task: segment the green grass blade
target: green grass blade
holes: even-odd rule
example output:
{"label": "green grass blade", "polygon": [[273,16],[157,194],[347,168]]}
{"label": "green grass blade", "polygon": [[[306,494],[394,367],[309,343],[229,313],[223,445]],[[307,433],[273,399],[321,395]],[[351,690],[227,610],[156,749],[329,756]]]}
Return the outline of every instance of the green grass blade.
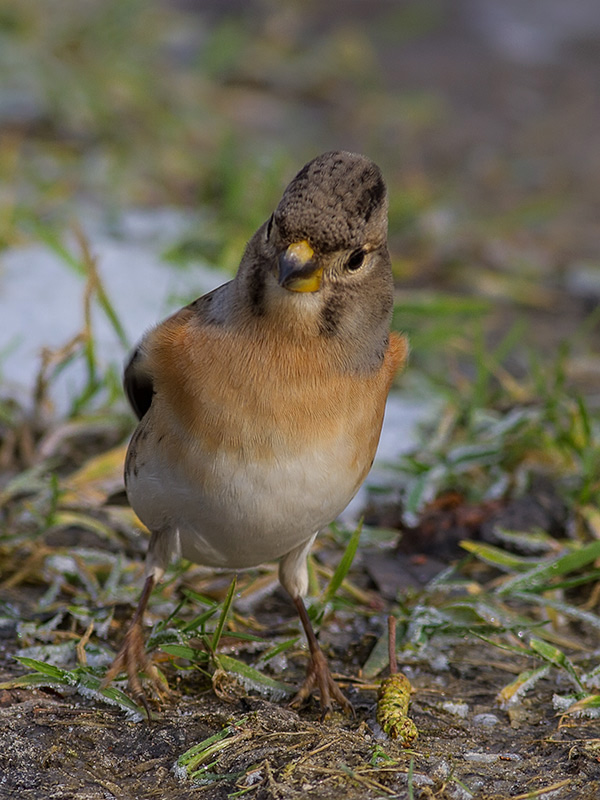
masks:
{"label": "green grass blade", "polygon": [[510,595],[515,599],[541,606],[546,606],[552,608],[570,618],[578,621],[598,630],[600,630],[600,617],[592,612],[586,610],[582,610],[570,604],[555,600],[549,597],[532,593],[519,592]]}
{"label": "green grass blade", "polygon": [[165,644],[160,647],[160,651],[177,658],[182,658],[193,662],[202,661],[208,661],[208,654],[201,650],[186,645],[174,644]]}
{"label": "green grass blade", "polygon": [[414,800],[414,758],[411,757],[408,770],[407,779],[408,796],[408,800]]}
{"label": "green grass blade", "polygon": [[219,655],[219,663],[223,669],[236,674],[246,689],[252,689],[259,692],[260,694],[270,696],[274,699],[281,699],[294,693],[294,688],[289,684],[274,679],[264,674],[245,663],[233,657],[224,655]]}
{"label": "green grass blade", "polygon": [[524,695],[534,687],[543,678],[549,673],[550,667],[547,663],[542,666],[531,670],[523,671],[512,681],[501,689],[498,694],[498,698],[501,708],[506,709],[521,702]]}
{"label": "green grass blade", "polygon": [[179,757],[176,763],[178,767],[185,768],[189,773],[196,766],[215,752],[214,747],[231,735],[241,725],[249,718],[245,717],[227,726],[217,733],[198,743],[190,748]]}
{"label": "green grass blade", "polygon": [[32,658],[21,656],[15,659],[24,666],[28,668],[36,671],[47,678],[62,684],[71,686],[76,685],[77,681],[72,672]]}
{"label": "green grass blade", "polygon": [[260,662],[264,664],[281,653],[295,646],[300,638],[298,635],[290,639],[282,642],[271,648],[260,657]]}
{"label": "green grass blade", "polygon": [[497,591],[500,595],[512,594],[516,592],[539,590],[540,585],[544,585],[555,578],[580,569],[600,558],[600,541],[596,541],[572,551],[561,557],[545,561],[536,567],[521,575],[506,581]]}
{"label": "green grass blade", "polygon": [[124,710],[136,712],[141,720],[145,715],[144,709],[133,701],[122,691],[114,687],[101,688],[101,680],[82,667],[78,667],[72,670],[66,670],[32,658],[21,656],[15,659],[24,666],[35,671],[2,684],[0,688],[29,687],[50,687],[54,688],[58,686],[75,687],[83,694],[90,691],[98,694],[110,703],[117,705]]}
{"label": "green grass blade", "polygon": [[600,710],[600,695],[589,695],[571,705],[565,712],[565,714],[579,714],[591,716],[597,719],[598,710]]}
{"label": "green grass blade", "polygon": [[480,542],[476,542],[468,540],[464,540],[460,542],[460,546],[484,562],[504,571],[523,570],[530,569],[533,563],[539,566],[539,559],[534,559],[517,556],[510,553],[498,547]]}
{"label": "green grass blade", "polygon": [[335,595],[349,571],[355,556],[358,546],[363,524],[362,518],[357,527],[353,533],[341,559],[328,584],[323,595],[323,602],[327,603],[331,601]]}
{"label": "green grass blade", "polygon": [[187,634],[196,631],[200,628],[203,633],[204,631],[204,626],[206,622],[214,616],[215,616],[219,609],[218,603],[193,619],[188,623],[182,626],[181,629],[182,633]]}
{"label": "green grass blade", "polygon": [[362,674],[365,679],[369,680],[373,679],[384,669],[389,665],[389,655],[388,634],[386,630],[378,639],[362,669]]}
{"label": "green grass blade", "polygon": [[532,651],[540,656],[541,658],[557,667],[564,669],[575,683],[581,692],[585,690],[570,659],[566,656],[562,650],[542,640],[531,637],[529,644]]}
{"label": "green grass blade", "polygon": [[214,654],[216,651],[223,632],[230,609],[232,604],[237,582],[236,577],[234,577],[231,583],[226,597],[224,601],[221,613],[211,640],[211,650]]}

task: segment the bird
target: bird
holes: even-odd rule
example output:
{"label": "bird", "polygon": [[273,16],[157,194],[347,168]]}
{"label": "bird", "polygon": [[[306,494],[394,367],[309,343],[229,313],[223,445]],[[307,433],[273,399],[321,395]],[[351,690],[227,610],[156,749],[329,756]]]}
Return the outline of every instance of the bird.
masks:
{"label": "bird", "polygon": [[173,558],[180,557],[213,568],[243,569],[278,560],[280,581],[294,603],[308,642],[309,660],[306,677],[291,704],[299,708],[318,692],[323,718],[336,703],[349,714],[353,707],[333,678],[303,602],[308,590],[307,556],[318,533],[344,510],[369,473],[379,441],[386,401],[394,377],[407,360],[407,338],[390,330],[394,285],[387,241],[388,211],[387,189],[380,168],[365,155],[331,150],[309,161],[288,184],[275,210],[250,239],[234,278],[178,311],[145,334],[133,352],[124,371],[124,390],[139,421],[128,446],[124,475],[129,504],[151,533],[145,564],[145,584],[123,643],[105,676],[103,687],[126,671],[129,691],[148,708],[138,673],[143,672],[158,691],[162,682],[145,649],[142,624],[149,597]]}

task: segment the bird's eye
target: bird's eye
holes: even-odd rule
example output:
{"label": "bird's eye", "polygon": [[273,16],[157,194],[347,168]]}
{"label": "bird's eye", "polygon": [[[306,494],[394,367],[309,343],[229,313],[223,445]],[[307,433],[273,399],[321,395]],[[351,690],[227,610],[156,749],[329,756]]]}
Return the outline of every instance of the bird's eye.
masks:
{"label": "bird's eye", "polygon": [[357,249],[350,255],[346,263],[346,269],[352,271],[359,269],[362,265],[364,261],[365,255],[365,251],[362,249]]}
{"label": "bird's eye", "polygon": [[274,217],[274,212],[269,219],[267,224],[266,235],[266,236],[267,241],[270,237],[273,225]]}

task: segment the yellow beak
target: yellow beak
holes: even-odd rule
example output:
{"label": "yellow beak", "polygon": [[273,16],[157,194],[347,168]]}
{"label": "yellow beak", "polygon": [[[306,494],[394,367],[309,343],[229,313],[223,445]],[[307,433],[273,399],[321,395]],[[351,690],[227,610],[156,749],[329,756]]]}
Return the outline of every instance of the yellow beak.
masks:
{"label": "yellow beak", "polygon": [[314,258],[314,251],[305,239],[291,244],[280,256],[278,261],[280,286],[290,291],[299,292],[316,292],[320,289],[323,268],[319,266]]}

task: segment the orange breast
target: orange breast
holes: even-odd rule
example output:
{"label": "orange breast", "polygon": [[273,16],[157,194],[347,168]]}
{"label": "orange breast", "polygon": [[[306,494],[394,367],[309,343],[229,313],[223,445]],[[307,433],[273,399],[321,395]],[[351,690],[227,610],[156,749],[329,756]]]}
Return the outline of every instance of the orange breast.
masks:
{"label": "orange breast", "polygon": [[354,455],[362,480],[368,470],[377,445],[387,395],[395,372],[406,358],[406,339],[393,334],[382,366],[376,373],[366,376],[343,374],[334,369],[327,341],[281,342],[272,334],[252,337],[213,326],[200,325],[187,308],[154,330],[149,338],[147,352],[156,389],[154,422],[167,433],[177,431],[176,441],[193,450],[194,446],[225,451],[251,449],[248,455],[253,460],[274,458],[279,453],[323,444],[342,436],[352,438]]}

